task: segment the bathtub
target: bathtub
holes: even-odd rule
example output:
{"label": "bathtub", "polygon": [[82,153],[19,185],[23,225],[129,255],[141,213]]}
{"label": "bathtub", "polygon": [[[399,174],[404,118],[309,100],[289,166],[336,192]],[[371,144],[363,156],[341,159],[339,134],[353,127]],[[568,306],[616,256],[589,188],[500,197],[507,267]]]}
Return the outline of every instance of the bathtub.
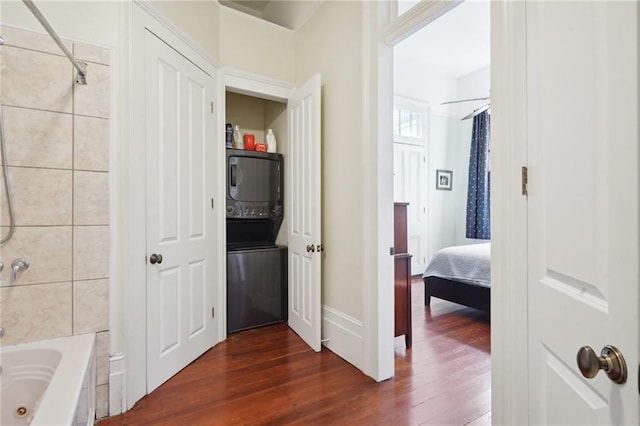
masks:
{"label": "bathtub", "polygon": [[95,333],[81,335],[8,346],[0,347],[0,425],[93,425],[95,416]]}

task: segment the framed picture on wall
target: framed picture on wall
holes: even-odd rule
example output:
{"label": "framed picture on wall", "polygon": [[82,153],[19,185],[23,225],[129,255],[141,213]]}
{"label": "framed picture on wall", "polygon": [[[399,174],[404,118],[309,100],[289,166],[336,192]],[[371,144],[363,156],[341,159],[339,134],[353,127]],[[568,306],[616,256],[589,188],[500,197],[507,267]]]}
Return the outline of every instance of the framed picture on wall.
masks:
{"label": "framed picture on wall", "polygon": [[452,171],[448,170],[436,170],[436,190],[452,190]]}

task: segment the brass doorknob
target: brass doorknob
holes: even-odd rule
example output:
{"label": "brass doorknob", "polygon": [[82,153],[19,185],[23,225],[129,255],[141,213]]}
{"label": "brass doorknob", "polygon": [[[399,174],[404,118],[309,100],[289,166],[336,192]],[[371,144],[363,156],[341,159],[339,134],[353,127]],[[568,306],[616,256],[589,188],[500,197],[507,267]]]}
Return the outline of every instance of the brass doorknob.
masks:
{"label": "brass doorknob", "polygon": [[587,378],[594,378],[600,370],[604,370],[612,381],[619,384],[625,383],[627,378],[627,370],[626,363],[622,354],[615,346],[607,345],[602,350],[599,357],[590,346],[584,346],[580,348],[577,354],[577,360],[578,366],[583,376]]}
{"label": "brass doorknob", "polygon": [[153,253],[149,258],[149,262],[152,264],[161,264],[163,259],[162,255],[161,254],[157,254]]}

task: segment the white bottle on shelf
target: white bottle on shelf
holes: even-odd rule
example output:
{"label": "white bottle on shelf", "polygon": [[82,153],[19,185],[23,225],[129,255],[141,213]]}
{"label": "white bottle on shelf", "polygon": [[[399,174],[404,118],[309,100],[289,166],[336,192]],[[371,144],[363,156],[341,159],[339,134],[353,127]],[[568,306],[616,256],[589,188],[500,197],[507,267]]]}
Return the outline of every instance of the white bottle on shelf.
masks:
{"label": "white bottle on shelf", "polygon": [[277,144],[275,136],[273,133],[272,129],[268,129],[266,137],[267,148],[268,152],[273,153],[277,152]]}
{"label": "white bottle on shelf", "polygon": [[238,125],[235,125],[235,127],[233,133],[233,148],[236,149],[244,149],[244,143],[241,131],[240,130]]}

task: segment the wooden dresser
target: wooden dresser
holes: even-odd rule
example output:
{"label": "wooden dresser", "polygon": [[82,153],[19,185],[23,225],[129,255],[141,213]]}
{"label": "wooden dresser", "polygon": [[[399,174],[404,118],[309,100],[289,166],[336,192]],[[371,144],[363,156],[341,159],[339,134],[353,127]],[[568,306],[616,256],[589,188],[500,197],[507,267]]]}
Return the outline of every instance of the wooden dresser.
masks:
{"label": "wooden dresser", "polygon": [[405,335],[405,340],[406,348],[411,348],[412,340],[411,295],[411,256],[408,252],[407,233],[407,209],[408,203],[394,203],[394,287],[395,307],[394,311],[395,323],[395,336]]}

